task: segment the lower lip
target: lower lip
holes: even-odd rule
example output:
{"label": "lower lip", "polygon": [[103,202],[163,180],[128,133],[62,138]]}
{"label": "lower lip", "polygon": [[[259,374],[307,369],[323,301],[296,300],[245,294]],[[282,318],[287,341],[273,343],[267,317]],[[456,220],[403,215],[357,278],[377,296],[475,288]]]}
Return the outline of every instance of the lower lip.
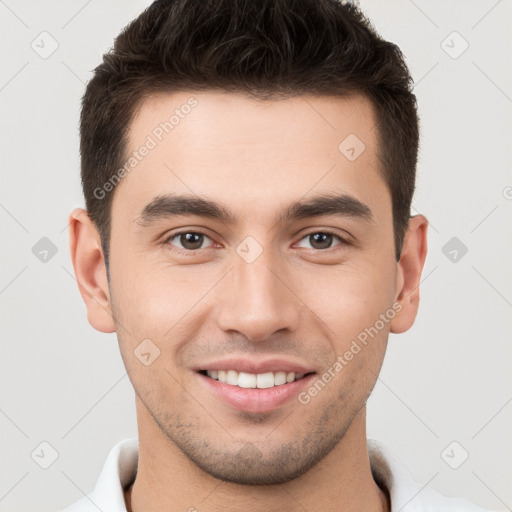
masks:
{"label": "lower lip", "polygon": [[229,405],[241,411],[257,413],[269,412],[278,408],[299,394],[302,389],[307,386],[315,374],[313,373],[293,382],[264,389],[254,388],[243,388],[236,386],[227,384],[211,378],[205,375],[198,373],[198,375],[208,388]]}

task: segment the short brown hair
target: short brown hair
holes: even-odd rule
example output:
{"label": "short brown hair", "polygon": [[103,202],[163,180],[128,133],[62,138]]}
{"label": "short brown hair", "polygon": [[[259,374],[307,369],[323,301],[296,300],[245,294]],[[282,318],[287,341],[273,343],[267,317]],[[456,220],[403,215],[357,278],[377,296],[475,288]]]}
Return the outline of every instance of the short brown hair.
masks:
{"label": "short brown hair", "polygon": [[108,252],[110,236],[110,213],[114,190],[100,198],[98,193],[124,163],[128,129],[136,111],[147,97],[158,92],[217,90],[246,94],[262,99],[280,99],[301,94],[344,96],[361,93],[371,100],[376,113],[380,169],[391,192],[396,258],[399,259],[410,215],[410,208],[414,190],[419,139],[419,123],[412,81],[402,53],[396,45],[381,38],[363,13],[354,4],[333,0],[157,0],[123,29],[88,83],[82,101],[80,129],[81,175],[87,211],[99,230],[108,269]]}

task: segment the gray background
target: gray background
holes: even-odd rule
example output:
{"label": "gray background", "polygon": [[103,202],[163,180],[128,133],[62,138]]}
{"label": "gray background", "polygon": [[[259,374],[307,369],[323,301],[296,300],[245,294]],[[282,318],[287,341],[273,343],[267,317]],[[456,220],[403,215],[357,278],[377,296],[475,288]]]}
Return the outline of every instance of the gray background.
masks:
{"label": "gray background", "polygon": [[[411,471],[415,479],[446,494],[465,498],[496,510],[512,510],[512,437],[511,334],[512,282],[510,222],[512,206],[511,145],[512,139],[511,2],[506,0],[456,1],[399,0],[389,1],[366,0],[360,3],[381,34],[401,46],[414,77],[422,122],[422,141],[415,208],[430,218],[429,251],[422,286],[422,303],[416,324],[406,335],[392,335],[382,373],[369,403],[369,436],[385,443]],[[2,258],[0,285],[2,347],[0,361],[0,511],[54,511],[91,491],[109,449],[120,439],[136,435],[134,394],[119,355],[116,336],[97,333],[88,323],[72,269],[68,248],[67,216],[74,207],[83,205],[79,179],[78,127],[79,103],[86,81],[119,30],[151,2],[147,1],[52,0],[47,2],[0,0],[1,73],[0,77],[2,181],[0,191]],[[45,59],[39,53],[51,50],[52,38],[59,46]],[[52,463],[52,449],[59,455],[46,470],[39,466]]]}

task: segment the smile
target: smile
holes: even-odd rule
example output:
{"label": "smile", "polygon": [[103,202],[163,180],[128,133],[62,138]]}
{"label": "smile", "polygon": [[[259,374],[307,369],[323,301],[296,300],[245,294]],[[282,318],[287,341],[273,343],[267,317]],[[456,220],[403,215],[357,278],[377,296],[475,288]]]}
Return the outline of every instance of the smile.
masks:
{"label": "smile", "polygon": [[213,379],[232,386],[236,386],[242,388],[252,388],[265,389],[283,385],[289,383],[302,379],[305,375],[304,373],[286,372],[284,371],[270,372],[256,374],[244,372],[239,372],[235,370],[204,370],[199,372]]}

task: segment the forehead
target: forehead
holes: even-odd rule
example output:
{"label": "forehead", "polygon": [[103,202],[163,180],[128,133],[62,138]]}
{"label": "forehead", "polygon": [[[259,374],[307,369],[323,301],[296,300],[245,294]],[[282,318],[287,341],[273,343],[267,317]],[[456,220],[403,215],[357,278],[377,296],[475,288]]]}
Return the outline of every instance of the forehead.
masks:
{"label": "forehead", "polygon": [[257,202],[259,215],[266,209],[279,209],[288,199],[295,200],[308,194],[331,192],[350,193],[366,203],[378,201],[387,195],[387,188],[378,171],[377,142],[374,110],[370,101],[362,95],[350,97],[298,96],[280,100],[260,100],[226,92],[178,92],[150,96],[139,108],[127,133],[126,160],[138,153],[135,165],[125,167],[128,171],[117,187],[113,205],[120,204],[119,195],[124,198],[123,209],[135,216],[154,196],[169,193],[185,193],[211,198],[249,211],[249,203]]}
{"label": "forehead", "polygon": [[312,143],[317,146],[320,138],[324,138],[326,145],[331,145],[332,137],[325,138],[326,134],[340,136],[352,133],[371,146],[374,141],[375,117],[372,102],[361,94],[344,97],[302,95],[279,100],[263,100],[226,92],[189,92],[180,91],[172,93],[158,93],[147,98],[138,109],[128,131],[129,146],[136,146],[141,139],[149,134],[160,143],[172,138],[187,138],[189,144],[194,145],[194,139],[200,138],[202,147],[233,145],[240,146],[262,143],[276,143],[284,153],[289,147],[297,150],[293,143]]}

